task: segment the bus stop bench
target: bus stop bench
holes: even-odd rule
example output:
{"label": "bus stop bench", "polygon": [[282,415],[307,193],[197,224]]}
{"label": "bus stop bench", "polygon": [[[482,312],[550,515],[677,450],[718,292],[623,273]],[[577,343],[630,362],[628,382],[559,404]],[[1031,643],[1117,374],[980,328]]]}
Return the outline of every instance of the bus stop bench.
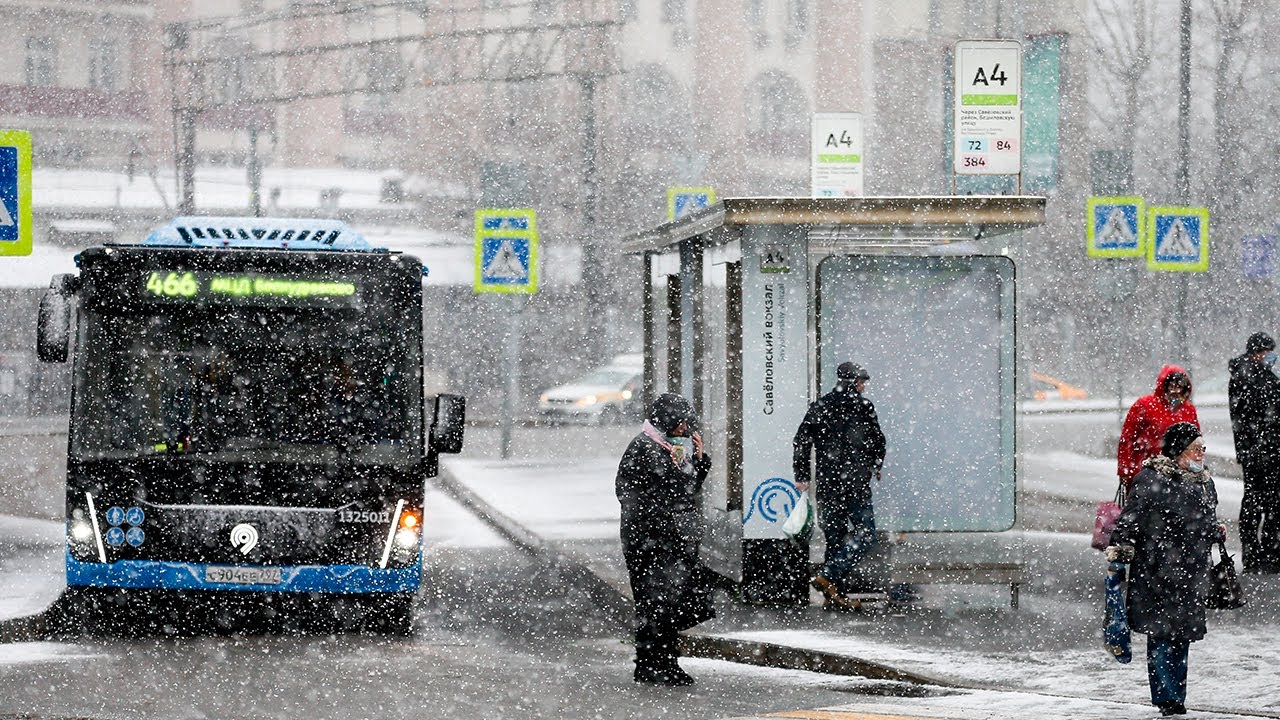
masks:
{"label": "bus stop bench", "polygon": [[1018,609],[1020,586],[1026,583],[1028,578],[1025,567],[1019,563],[1007,562],[941,562],[933,563],[924,562],[920,563],[893,564],[891,576],[894,583],[917,584],[1008,584],[1010,589],[1010,608]]}

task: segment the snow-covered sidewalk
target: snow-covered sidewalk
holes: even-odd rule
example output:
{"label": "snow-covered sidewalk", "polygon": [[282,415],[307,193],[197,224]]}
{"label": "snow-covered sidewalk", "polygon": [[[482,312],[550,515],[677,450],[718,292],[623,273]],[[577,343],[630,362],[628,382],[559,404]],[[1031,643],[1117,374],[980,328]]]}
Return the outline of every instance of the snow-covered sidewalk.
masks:
{"label": "snow-covered sidewalk", "polygon": [[59,522],[0,515],[0,592],[0,620],[37,615],[53,604],[65,587],[65,578],[63,558],[63,525]]}
{"label": "snow-covered sidewalk", "polygon": [[[907,708],[937,717],[1149,717],[1143,636],[1135,636],[1135,662],[1123,667],[1105,654],[1100,645],[1100,555],[1089,547],[1086,535],[1018,531],[985,535],[995,551],[1023,556],[1033,577],[1021,611],[1003,609],[1001,596],[989,588],[973,591],[924,589],[923,610],[908,617],[934,626],[900,632],[904,619],[821,614],[782,618],[772,627],[767,613],[720,619],[702,628],[719,636],[864,659],[926,677],[942,678],[969,688],[1018,691],[967,693],[961,698],[894,699],[892,706],[899,716]],[[616,458],[597,458],[564,464],[554,461],[446,460],[447,471],[492,509],[546,540],[616,542],[619,513],[613,487]],[[1250,575],[1245,580],[1252,603],[1245,610],[1214,612],[1209,637],[1192,647],[1189,704],[1205,717],[1280,716],[1280,649],[1274,640],[1280,604],[1280,584]],[[1088,502],[1108,498],[1115,488],[1114,461],[1056,452],[1023,457],[1020,467],[1023,489]],[[1221,517],[1238,515],[1241,488],[1239,480],[1218,480]],[[861,703],[842,712],[885,710],[889,705]],[[1018,612],[1013,623],[1001,622],[1006,612]],[[968,712],[937,714],[939,707]],[[828,714],[830,720],[854,715]],[[926,540],[946,543],[946,536]]]}

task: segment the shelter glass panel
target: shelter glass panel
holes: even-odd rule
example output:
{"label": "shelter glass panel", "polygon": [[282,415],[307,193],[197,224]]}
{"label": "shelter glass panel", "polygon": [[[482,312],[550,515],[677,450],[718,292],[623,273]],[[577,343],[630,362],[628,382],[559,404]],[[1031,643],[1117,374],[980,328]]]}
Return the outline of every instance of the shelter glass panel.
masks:
{"label": "shelter glass panel", "polygon": [[865,395],[874,402],[889,446],[882,480],[872,484],[878,528],[889,531],[999,531],[1009,529],[1015,521],[1013,263],[1006,257],[887,257],[845,256],[825,258],[818,267],[818,332],[821,388],[834,386],[836,365],[847,359],[863,365],[871,375]]}
{"label": "shelter glass panel", "polygon": [[706,258],[703,275],[703,346],[701,414],[702,434],[707,450],[715,460],[706,486],[707,496],[716,508],[727,509],[728,496],[726,476],[727,440],[727,402],[726,379],[728,375],[726,351],[726,291],[727,263]]}

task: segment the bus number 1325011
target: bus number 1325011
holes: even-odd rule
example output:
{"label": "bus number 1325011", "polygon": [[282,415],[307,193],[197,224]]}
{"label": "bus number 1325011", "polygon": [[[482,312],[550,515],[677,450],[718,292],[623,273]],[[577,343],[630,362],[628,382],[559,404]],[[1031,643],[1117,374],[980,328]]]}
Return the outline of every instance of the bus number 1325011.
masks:
{"label": "bus number 1325011", "polygon": [[341,523],[380,523],[384,524],[390,522],[390,512],[386,510],[379,511],[342,509],[338,511],[338,521]]}

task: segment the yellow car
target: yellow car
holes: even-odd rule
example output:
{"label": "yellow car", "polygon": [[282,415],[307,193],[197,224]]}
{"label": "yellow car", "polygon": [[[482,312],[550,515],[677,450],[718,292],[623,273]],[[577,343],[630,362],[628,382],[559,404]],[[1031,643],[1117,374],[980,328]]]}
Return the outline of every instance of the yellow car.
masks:
{"label": "yellow car", "polygon": [[1089,398],[1089,393],[1084,389],[1048,375],[1031,370],[1030,375],[1033,385],[1032,398],[1037,401],[1046,400],[1081,400]]}

